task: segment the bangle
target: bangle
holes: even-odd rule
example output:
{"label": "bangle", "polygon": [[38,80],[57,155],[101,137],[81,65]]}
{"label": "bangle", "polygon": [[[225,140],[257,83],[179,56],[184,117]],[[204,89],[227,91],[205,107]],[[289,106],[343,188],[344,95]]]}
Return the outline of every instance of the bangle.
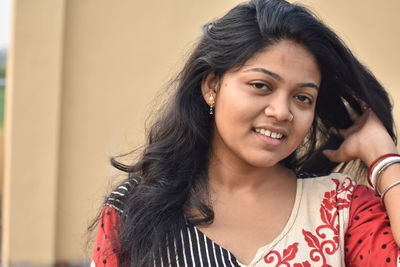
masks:
{"label": "bangle", "polygon": [[379,183],[381,176],[381,175],[386,169],[392,165],[400,162],[400,160],[392,160],[381,167],[378,171],[376,175],[375,182],[375,187],[376,191],[380,196],[381,194],[381,192],[379,190]]}
{"label": "bangle", "polygon": [[388,167],[396,163],[399,163],[400,161],[400,156],[395,156],[397,157],[391,156],[386,158],[385,158],[378,162],[374,167],[372,171],[371,177],[371,181],[374,189],[380,194],[378,189],[377,187],[378,183],[378,179],[381,173]]}
{"label": "bangle", "polygon": [[391,189],[397,185],[399,185],[400,184],[400,180],[399,180],[395,182],[386,187],[383,191],[381,196],[382,202],[384,198],[384,197],[390,189]]}
{"label": "bangle", "polygon": [[394,153],[388,153],[390,154],[385,154],[379,157],[375,160],[372,163],[368,168],[367,179],[368,179],[368,183],[373,187],[373,184],[371,180],[371,173],[376,164],[384,159],[388,157],[396,156],[400,156],[400,154]]}

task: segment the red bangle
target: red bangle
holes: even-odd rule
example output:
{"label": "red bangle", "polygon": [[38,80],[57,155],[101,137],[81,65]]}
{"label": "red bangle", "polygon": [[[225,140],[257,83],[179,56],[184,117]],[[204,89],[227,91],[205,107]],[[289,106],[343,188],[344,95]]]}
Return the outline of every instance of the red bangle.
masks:
{"label": "red bangle", "polygon": [[375,160],[372,163],[368,168],[367,179],[370,186],[373,187],[372,181],[371,181],[370,177],[372,170],[375,166],[378,163],[384,159],[393,156],[400,156],[400,154],[394,153],[388,153],[390,154],[385,154],[379,157]]}

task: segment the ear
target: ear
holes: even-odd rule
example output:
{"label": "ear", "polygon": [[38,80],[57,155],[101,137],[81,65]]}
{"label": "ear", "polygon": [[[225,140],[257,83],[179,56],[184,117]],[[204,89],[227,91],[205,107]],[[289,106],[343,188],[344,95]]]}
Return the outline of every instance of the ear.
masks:
{"label": "ear", "polygon": [[213,96],[215,100],[217,92],[219,81],[218,77],[216,76],[214,72],[212,72],[203,78],[201,86],[202,94],[204,99],[207,104],[211,104],[209,103],[210,99],[210,96]]}

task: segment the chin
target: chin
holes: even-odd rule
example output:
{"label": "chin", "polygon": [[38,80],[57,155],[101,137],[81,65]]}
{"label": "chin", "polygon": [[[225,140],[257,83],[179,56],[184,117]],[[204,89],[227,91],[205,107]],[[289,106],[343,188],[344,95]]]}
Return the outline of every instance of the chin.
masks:
{"label": "chin", "polygon": [[277,153],[268,153],[267,156],[264,152],[260,155],[254,155],[247,157],[247,160],[244,160],[250,165],[259,168],[267,168],[272,167],[278,164],[283,160],[290,156],[294,151],[291,151],[291,153],[275,154]]}
{"label": "chin", "polygon": [[259,168],[267,168],[272,167],[279,163],[281,159],[274,159],[270,158],[268,159],[264,157],[260,158],[256,158],[258,159],[253,158],[253,159],[247,161],[247,165],[248,164],[254,167]]}

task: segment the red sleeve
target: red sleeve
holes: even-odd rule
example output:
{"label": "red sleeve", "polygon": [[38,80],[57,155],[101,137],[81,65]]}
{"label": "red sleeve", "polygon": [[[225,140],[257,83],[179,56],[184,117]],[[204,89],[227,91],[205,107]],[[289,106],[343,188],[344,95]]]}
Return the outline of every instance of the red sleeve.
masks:
{"label": "red sleeve", "polygon": [[379,196],[371,189],[363,185],[356,186],[350,208],[350,212],[349,225],[345,237],[346,266],[372,266],[376,267],[383,266],[400,266],[399,261],[400,249],[396,244],[392,234],[389,219]]}
{"label": "red sleeve", "polygon": [[109,267],[114,266],[118,266],[118,252],[120,248],[118,240],[118,234],[117,227],[120,226],[121,218],[118,212],[113,208],[109,206],[104,206],[103,210],[102,210],[98,228],[96,240],[93,247],[93,253],[91,267],[97,266],[104,266]]}

